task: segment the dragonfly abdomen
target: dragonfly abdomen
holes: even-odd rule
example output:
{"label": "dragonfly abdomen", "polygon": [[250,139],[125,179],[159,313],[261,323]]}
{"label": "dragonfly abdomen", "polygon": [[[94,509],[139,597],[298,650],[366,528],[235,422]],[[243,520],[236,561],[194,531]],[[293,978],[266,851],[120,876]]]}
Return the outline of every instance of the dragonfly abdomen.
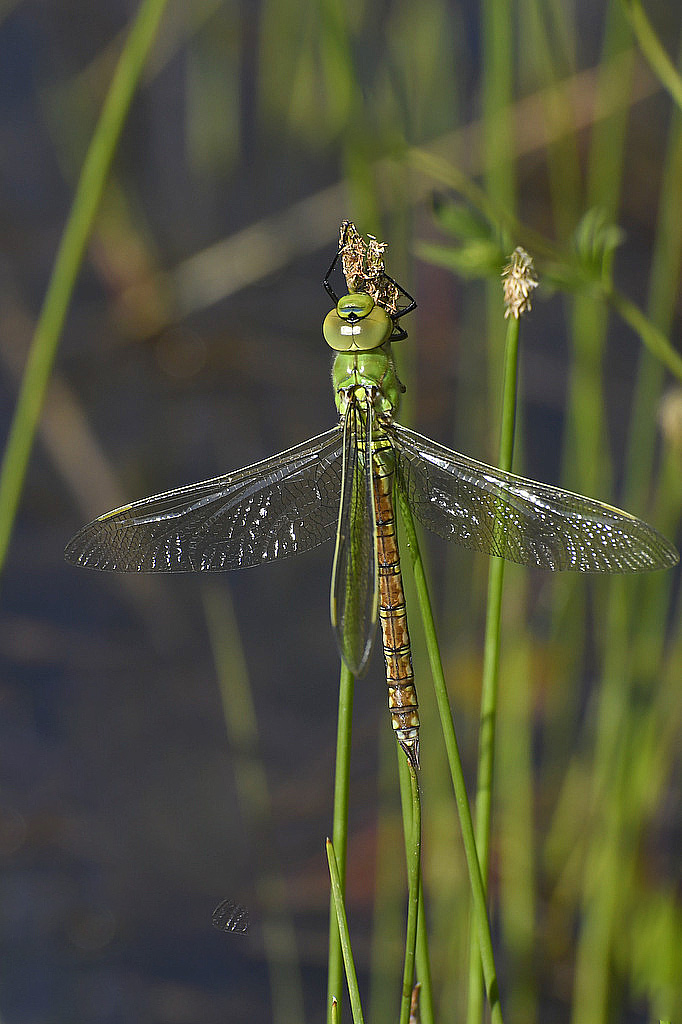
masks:
{"label": "dragonfly abdomen", "polygon": [[379,604],[379,611],[385,660],[389,710],[396,736],[410,763],[415,768],[419,768],[419,727],[418,704],[414,680],[406,606],[402,581],[393,499],[393,470],[375,457],[373,466],[375,514],[376,518]]}

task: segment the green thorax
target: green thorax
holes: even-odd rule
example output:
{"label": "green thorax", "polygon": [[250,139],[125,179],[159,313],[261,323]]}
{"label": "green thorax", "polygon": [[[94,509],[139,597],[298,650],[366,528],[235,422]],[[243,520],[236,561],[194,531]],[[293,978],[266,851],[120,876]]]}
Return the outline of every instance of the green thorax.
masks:
{"label": "green thorax", "polygon": [[367,396],[372,398],[375,411],[379,417],[390,420],[397,413],[402,388],[396,373],[390,345],[387,343],[380,348],[370,352],[340,353],[335,358],[332,370],[332,381],[338,410],[343,416],[351,394],[363,403]]}
{"label": "green thorax", "polygon": [[362,403],[371,398],[375,412],[380,419],[390,420],[397,411],[401,393],[404,389],[397,376],[391,349],[390,339],[394,325],[388,313],[366,293],[360,292],[343,296],[325,319],[323,329],[325,340],[337,353],[331,373],[337,408],[342,416],[352,395]]}

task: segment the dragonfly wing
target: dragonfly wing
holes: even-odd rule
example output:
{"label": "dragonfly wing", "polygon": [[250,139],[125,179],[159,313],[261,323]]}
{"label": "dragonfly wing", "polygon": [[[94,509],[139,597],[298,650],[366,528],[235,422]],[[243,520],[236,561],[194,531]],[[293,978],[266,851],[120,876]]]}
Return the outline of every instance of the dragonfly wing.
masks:
{"label": "dragonfly wing", "polygon": [[377,624],[377,562],[372,469],[371,428],[372,412],[367,405],[363,416],[359,402],[350,401],[344,419],[343,476],[331,589],[331,617],[341,655],[354,676],[362,673],[370,655]]}
{"label": "dragonfly wing", "polygon": [[250,923],[248,911],[246,907],[229,899],[223,899],[214,910],[212,914],[212,924],[219,930],[243,934],[247,933]]}
{"label": "dragonfly wing", "polygon": [[398,482],[418,520],[430,530],[465,547],[503,557],[519,563],[552,570],[576,570],[588,572],[630,572],[664,568],[674,565],[680,558],[675,548],[648,524],[612,506],[542,483],[528,480],[472,460],[396,423],[390,429],[397,455]]}
{"label": "dragonfly wing", "polygon": [[233,473],[149,497],[107,513],[85,527],[66,545],[65,558],[71,563],[99,569],[119,571],[200,571],[234,569],[289,556],[312,548],[333,538],[336,530],[342,468],[342,430],[340,426],[273,457]]}

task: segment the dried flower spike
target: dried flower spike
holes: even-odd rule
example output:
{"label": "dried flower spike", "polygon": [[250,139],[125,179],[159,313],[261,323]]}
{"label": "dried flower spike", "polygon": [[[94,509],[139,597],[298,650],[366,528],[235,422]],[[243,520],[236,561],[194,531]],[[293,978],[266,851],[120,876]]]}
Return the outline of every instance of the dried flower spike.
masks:
{"label": "dried flower spike", "polygon": [[518,319],[525,311],[530,311],[532,291],[538,286],[538,280],[534,269],[532,257],[521,247],[517,247],[512,254],[510,262],[504,269],[502,274],[505,306],[505,318],[511,317]]}
{"label": "dried flower spike", "polygon": [[378,241],[375,237],[370,235],[367,242],[361,236],[352,222],[344,221],[341,227],[340,240],[343,273],[350,291],[364,291],[371,295],[375,302],[393,315],[398,309],[399,291],[395,283],[385,273],[383,255],[388,243]]}

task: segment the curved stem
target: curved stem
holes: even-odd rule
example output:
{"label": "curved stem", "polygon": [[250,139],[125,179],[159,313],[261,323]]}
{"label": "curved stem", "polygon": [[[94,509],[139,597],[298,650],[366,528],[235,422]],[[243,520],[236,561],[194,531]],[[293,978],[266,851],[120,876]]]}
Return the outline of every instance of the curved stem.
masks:
{"label": "curved stem", "polygon": [[606,299],[620,316],[639,336],[642,341],[656,359],[681,381],[682,379],[682,356],[674,349],[666,335],[657,326],[637,305],[611,285],[603,285],[603,292]]}
{"label": "curved stem", "polygon": [[73,203],[61,240],[31,346],[10,430],[0,473],[0,573],[3,568],[33,443],[62,329],[77,276],[92,229],[115,150],[135,91],[156,33],[167,0],[142,0],[119,60],[84,162]]}
{"label": "curved stem", "polygon": [[502,1024],[503,1019],[499,996],[490,928],[487,914],[485,893],[476,848],[473,825],[461,760],[452,719],[427,585],[411,511],[402,491],[398,489],[399,501],[412,563],[436,697],[459,818],[473,901],[472,911],[478,932],[485,985],[493,1024]]}

